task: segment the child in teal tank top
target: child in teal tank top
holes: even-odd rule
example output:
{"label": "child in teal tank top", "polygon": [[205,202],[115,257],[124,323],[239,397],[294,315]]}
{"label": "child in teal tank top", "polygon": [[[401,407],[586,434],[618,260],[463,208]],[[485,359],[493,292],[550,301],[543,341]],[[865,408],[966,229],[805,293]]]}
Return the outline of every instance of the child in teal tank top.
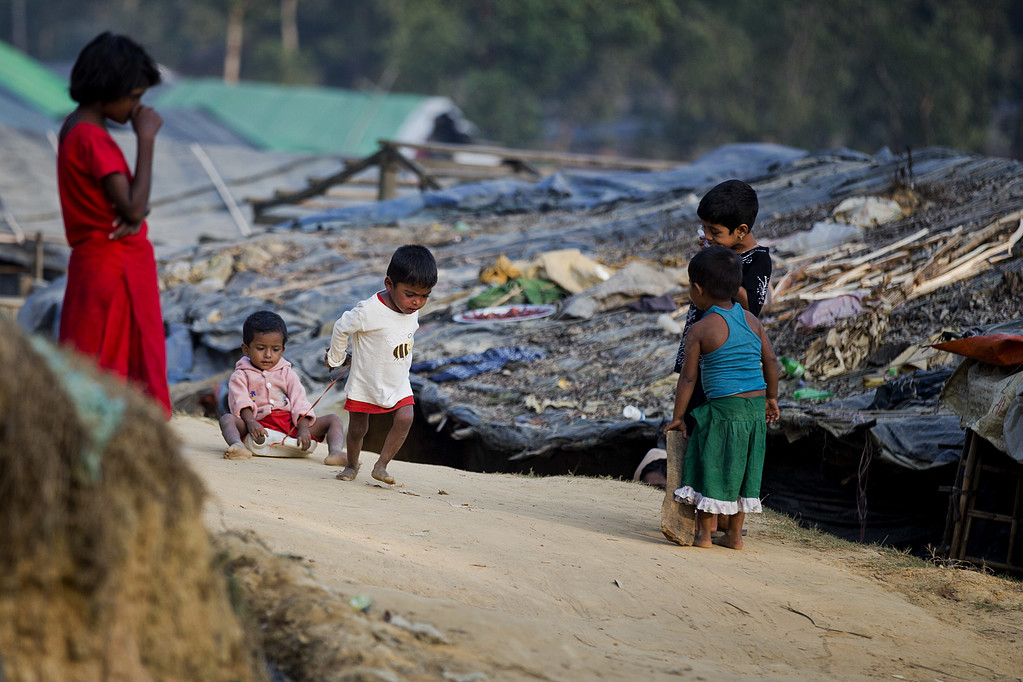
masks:
{"label": "child in teal tank top", "polygon": [[[679,378],[672,420],[664,430],[681,430],[688,438],[681,485],[675,492],[676,501],[696,505],[698,522],[693,546],[709,547],[715,544],[741,550],[744,514],[762,512],[759,496],[766,443],[766,424],[779,419],[777,400],[778,365],[771,344],[759,320],[733,301],[742,279],[741,262],[732,250],[714,245],[698,253],[689,263],[690,296],[695,306],[706,312],[686,336],[685,360]],[[695,386],[701,359],[703,385],[709,400],[691,413],[696,425],[688,435],[683,418]],[[724,536],[711,541],[711,532],[716,514],[731,516]]]}

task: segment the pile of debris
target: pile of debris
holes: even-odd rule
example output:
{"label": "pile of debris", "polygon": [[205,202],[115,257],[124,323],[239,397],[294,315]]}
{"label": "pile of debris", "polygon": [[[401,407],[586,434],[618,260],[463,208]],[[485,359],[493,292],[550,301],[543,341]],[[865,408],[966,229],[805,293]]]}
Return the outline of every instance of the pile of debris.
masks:
{"label": "pile of debris", "polygon": [[[332,323],[342,312],[381,288],[386,262],[396,245],[415,242],[431,247],[442,271],[429,305],[421,312],[415,352],[418,419],[402,457],[478,470],[632,476],[635,465],[656,442],[671,405],[676,379],[672,367],[687,302],[686,262],[697,249],[695,205],[709,186],[739,176],[757,188],[762,209],[753,233],[774,255],[774,296],[762,317],[778,353],[800,369],[783,380],[781,400],[786,441],[811,443],[828,419],[829,403],[808,402],[800,396],[857,398],[859,407],[834,407],[854,416],[827,435],[861,455],[869,441],[881,462],[927,468],[944,466],[961,446],[961,439],[936,449],[877,435],[877,418],[862,412],[890,382],[912,372],[950,370],[958,358],[929,348],[934,341],[1003,319],[1007,309],[1020,310],[1020,260],[1015,250],[1023,208],[1023,163],[933,148],[902,156],[883,151],[871,156],[840,149],[813,153],[774,145],[734,145],[674,170],[642,173],[562,171],[538,183],[500,181],[477,183],[387,202],[311,215],[236,244],[201,244],[162,259],[163,302],[179,409],[200,409],[198,396],[214,391],[239,354],[241,322],[248,313],[270,307],[283,315],[293,336],[286,353],[315,397],[332,382],[321,360]],[[531,303],[514,285],[496,294],[493,274],[503,272],[511,279],[547,282],[567,298],[542,300],[555,314],[518,320],[466,320],[465,310],[485,299],[489,305]],[[581,288],[565,277],[564,254],[572,254],[592,278]],[[914,406],[921,419],[946,419],[933,396],[926,407]],[[22,311],[25,326],[54,317],[33,310],[31,298]],[[334,405],[343,398],[342,382],[320,405]],[[59,286],[38,295],[37,301],[59,301]]]}

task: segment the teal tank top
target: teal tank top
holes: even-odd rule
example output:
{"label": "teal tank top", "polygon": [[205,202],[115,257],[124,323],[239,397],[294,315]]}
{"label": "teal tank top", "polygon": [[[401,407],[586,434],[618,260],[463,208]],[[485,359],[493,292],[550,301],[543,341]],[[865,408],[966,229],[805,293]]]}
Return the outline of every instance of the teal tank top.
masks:
{"label": "teal tank top", "polygon": [[761,339],[750,327],[746,320],[744,309],[738,304],[733,304],[729,311],[717,306],[711,306],[705,314],[716,313],[722,316],[728,325],[729,335],[725,343],[715,351],[703,355],[701,359],[701,377],[705,393],[709,399],[725,397],[766,388],[761,362]]}

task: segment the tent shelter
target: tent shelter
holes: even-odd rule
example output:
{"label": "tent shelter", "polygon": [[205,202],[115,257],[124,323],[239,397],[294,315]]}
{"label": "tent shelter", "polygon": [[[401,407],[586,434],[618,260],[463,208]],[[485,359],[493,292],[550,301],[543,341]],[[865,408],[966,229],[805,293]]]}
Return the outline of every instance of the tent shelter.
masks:
{"label": "tent shelter", "polygon": [[213,79],[178,79],[155,92],[154,105],[162,110],[184,109],[206,113],[259,149],[337,155],[345,157],[363,156],[376,150],[378,138],[417,142],[424,142],[433,131],[434,119],[444,113],[461,119],[461,113],[449,98],[400,93],[353,91],[334,88],[278,85],[250,82],[231,85]]}
{"label": "tent shelter", "polygon": [[[941,400],[960,417],[966,434],[950,501],[948,526],[946,532],[950,558],[1023,573],[1023,334],[1023,321],[1015,320],[987,328],[980,334],[963,339],[957,352],[966,356],[946,385]],[[991,352],[996,344],[999,351]]]}

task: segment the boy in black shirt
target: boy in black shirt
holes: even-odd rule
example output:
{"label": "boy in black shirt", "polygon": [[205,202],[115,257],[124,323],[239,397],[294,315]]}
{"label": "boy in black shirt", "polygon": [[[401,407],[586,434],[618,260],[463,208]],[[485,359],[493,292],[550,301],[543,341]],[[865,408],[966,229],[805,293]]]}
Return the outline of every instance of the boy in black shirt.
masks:
{"label": "boy in black shirt", "polygon": [[[742,265],[742,281],[734,301],[758,318],[767,300],[772,269],[772,262],[768,247],[758,245],[752,234],[752,229],[759,211],[757,192],[748,184],[735,178],[716,185],[701,199],[697,212],[702,224],[701,247],[719,245],[731,249],[737,254]],[[688,312],[674,367],[674,372],[681,372],[685,355],[685,340],[687,332],[702,316],[702,312],[693,304]],[[695,426],[690,412],[707,401],[701,382],[698,377],[684,417],[687,431],[691,433]]]}
{"label": "boy in black shirt", "polygon": [[[700,238],[701,247],[719,245],[734,250],[742,263],[743,277],[735,301],[758,317],[767,299],[772,268],[772,263],[768,248],[757,244],[752,234],[752,227],[758,214],[759,206],[756,191],[748,184],[739,180],[728,180],[717,185],[704,196],[696,210],[702,224],[703,234]],[[695,306],[690,306],[673,371],[680,372],[684,359],[685,336],[692,324],[699,320],[701,313]],[[702,390],[698,388],[700,399],[697,404],[704,402]],[[697,397],[695,393],[691,403],[694,408]]]}

